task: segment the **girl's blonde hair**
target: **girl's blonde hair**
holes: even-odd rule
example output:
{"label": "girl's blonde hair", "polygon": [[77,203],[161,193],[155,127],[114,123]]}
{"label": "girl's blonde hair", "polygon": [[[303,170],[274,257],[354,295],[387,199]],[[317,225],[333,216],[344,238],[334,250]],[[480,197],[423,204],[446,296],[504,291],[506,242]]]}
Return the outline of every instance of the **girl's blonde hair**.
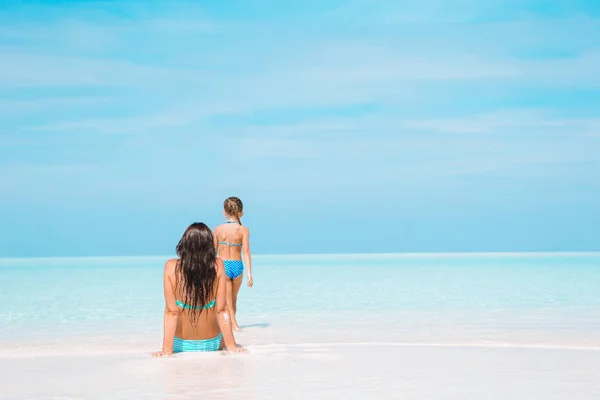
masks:
{"label": "girl's blonde hair", "polygon": [[241,216],[243,209],[243,203],[239,198],[235,197],[228,197],[224,202],[224,211],[230,216],[235,218],[241,226]]}

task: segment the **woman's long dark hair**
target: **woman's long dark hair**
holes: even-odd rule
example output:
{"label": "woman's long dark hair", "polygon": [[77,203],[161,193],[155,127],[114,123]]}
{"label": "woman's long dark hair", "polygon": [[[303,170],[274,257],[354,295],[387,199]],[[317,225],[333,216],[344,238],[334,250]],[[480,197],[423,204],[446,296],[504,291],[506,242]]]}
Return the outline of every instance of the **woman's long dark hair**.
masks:
{"label": "woman's long dark hair", "polygon": [[183,302],[192,307],[188,309],[191,321],[196,322],[205,306],[214,299],[215,292],[216,272],[215,266],[216,258],[216,251],[212,231],[205,223],[193,223],[185,231],[176,248],[179,259],[176,269],[177,289],[183,297]]}

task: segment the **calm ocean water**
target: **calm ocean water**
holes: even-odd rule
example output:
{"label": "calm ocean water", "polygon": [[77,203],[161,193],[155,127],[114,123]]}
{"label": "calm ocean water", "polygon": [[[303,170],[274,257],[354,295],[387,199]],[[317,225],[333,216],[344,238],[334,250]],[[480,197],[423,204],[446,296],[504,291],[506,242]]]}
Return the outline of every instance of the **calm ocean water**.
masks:
{"label": "calm ocean water", "polygon": [[[323,335],[345,328],[379,332],[384,336],[391,329],[397,340],[442,340],[468,336],[482,340],[534,340],[541,337],[551,340],[591,342],[600,325],[600,254],[589,253],[564,254],[341,255],[254,256],[255,288],[242,287],[240,301],[240,323],[265,327],[303,331],[303,340],[311,340],[310,332]],[[51,342],[68,337],[143,337],[153,340],[160,338],[163,303],[162,292],[162,266],[167,257],[140,257],[136,258],[90,258],[0,259],[0,266],[0,341],[5,348],[12,344]]]}

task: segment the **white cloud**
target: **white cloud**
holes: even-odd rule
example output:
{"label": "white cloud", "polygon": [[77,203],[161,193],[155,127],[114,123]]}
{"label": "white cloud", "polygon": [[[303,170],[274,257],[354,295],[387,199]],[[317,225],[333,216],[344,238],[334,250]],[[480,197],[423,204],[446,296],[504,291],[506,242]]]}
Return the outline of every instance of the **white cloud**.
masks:
{"label": "white cloud", "polygon": [[537,109],[533,110],[523,109],[516,109],[452,118],[431,118],[420,120],[409,120],[402,123],[405,128],[449,133],[472,134],[490,134],[506,136],[533,136],[541,134],[547,135],[558,134],[572,138],[585,136],[599,126],[600,118],[573,118],[559,117],[552,115],[552,110]]}
{"label": "white cloud", "polygon": [[8,88],[29,87],[52,87],[67,88],[76,86],[107,87],[115,86],[124,87],[158,87],[177,83],[194,84],[201,83],[207,78],[202,74],[189,70],[148,65],[115,59],[110,59],[63,56],[57,56],[23,52],[19,53],[6,53],[2,55],[3,61],[0,65],[0,87]]}
{"label": "white cloud", "polygon": [[403,126],[410,129],[414,129],[436,131],[451,133],[511,133],[506,128],[539,126],[537,125],[545,123],[545,118],[541,110],[515,110],[513,111],[502,111],[483,114],[469,115],[463,117],[447,118],[431,118],[420,120],[409,120],[402,123]]}
{"label": "white cloud", "polygon": [[92,174],[100,170],[100,166],[88,163],[68,164],[27,164],[24,159],[20,164],[0,165],[0,185],[3,189],[3,196],[6,200],[13,199],[32,199],[42,202],[57,198],[68,196],[80,197],[80,188],[93,184],[88,180]]}
{"label": "white cloud", "polygon": [[96,107],[109,104],[115,101],[115,99],[105,96],[61,96],[59,97],[45,97],[39,98],[17,99],[9,100],[0,98],[0,119],[9,119],[19,115],[27,115],[33,113],[50,110],[55,111],[68,111],[75,107],[79,108]]}
{"label": "white cloud", "polygon": [[116,118],[89,119],[74,121],[54,123],[36,126],[24,127],[22,131],[72,132],[83,135],[96,134],[111,135],[148,133],[158,129],[182,127],[187,125],[193,120],[193,116],[185,113],[169,112],[164,112],[151,115]]}

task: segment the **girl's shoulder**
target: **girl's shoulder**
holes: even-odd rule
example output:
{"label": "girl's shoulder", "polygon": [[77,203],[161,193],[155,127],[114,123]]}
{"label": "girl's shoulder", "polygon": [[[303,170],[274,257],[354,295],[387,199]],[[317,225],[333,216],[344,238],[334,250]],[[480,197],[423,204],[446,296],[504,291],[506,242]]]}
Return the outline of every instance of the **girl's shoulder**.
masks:
{"label": "girl's shoulder", "polygon": [[214,227],[216,228],[213,229],[213,233],[216,234],[221,231],[224,225],[225,224],[220,224]]}

